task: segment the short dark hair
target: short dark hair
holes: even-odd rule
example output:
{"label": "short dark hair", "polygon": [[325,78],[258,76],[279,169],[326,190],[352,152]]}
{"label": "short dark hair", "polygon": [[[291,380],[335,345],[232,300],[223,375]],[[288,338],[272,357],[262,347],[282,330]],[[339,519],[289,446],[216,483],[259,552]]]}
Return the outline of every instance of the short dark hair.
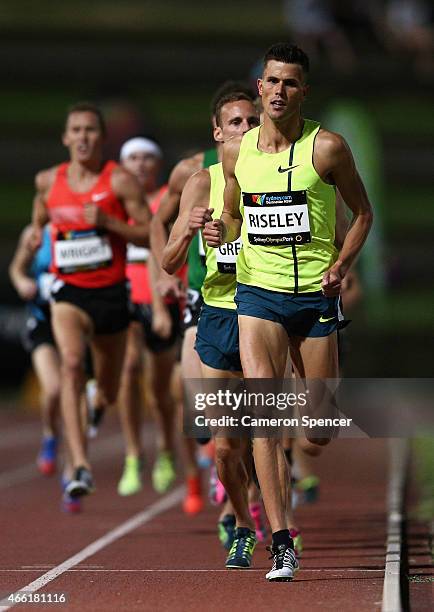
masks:
{"label": "short dark hair", "polygon": [[215,117],[216,125],[220,127],[221,123],[221,113],[223,106],[229,103],[244,100],[252,103],[254,107],[254,99],[243,92],[233,92],[225,95],[220,98],[216,106]]}
{"label": "short dark hair", "polygon": [[[237,93],[236,94],[242,93],[246,95],[249,99],[254,100],[256,94],[248,84],[242,81],[228,80],[221,85],[214,94],[211,103],[211,114],[213,118],[217,116],[217,106],[221,107],[220,103],[221,99],[229,94]],[[237,101],[236,99],[231,101]]]}
{"label": "short dark hair", "polygon": [[74,113],[87,112],[93,113],[97,118],[100,125],[101,132],[105,137],[106,133],[106,123],[102,112],[100,108],[94,103],[85,101],[81,101],[72,105],[68,107],[66,116],[65,125],[65,129],[69,116]]}
{"label": "short dark hair", "polygon": [[289,43],[276,43],[271,46],[264,55],[263,62],[264,69],[270,60],[273,60],[289,64],[297,64],[301,66],[305,75],[309,74],[309,59],[305,52],[297,46]]}

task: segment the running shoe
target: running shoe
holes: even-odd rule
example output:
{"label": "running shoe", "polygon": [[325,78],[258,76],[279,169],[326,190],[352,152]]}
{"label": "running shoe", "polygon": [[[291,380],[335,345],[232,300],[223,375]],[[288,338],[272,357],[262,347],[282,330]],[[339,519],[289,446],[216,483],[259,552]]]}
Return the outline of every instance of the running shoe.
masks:
{"label": "running shoe", "polygon": [[56,470],[56,464],[57,448],[58,444],[56,436],[43,436],[41,448],[39,454],[37,458],[37,466],[40,473],[47,476],[54,474]]}
{"label": "running shoe", "polygon": [[176,479],[176,475],[173,458],[171,453],[167,451],[162,451],[158,453],[156,461],[155,461],[152,473],[152,481],[154,489],[159,493],[163,493],[168,490],[175,480]]}
{"label": "running shoe", "polygon": [[201,487],[201,482],[199,476],[195,476],[187,478],[187,492],[185,497],[183,501],[183,509],[186,514],[194,515],[198,513],[203,509],[204,505],[204,501],[202,496]]}
{"label": "running shoe", "polygon": [[98,434],[99,428],[102,422],[105,412],[105,408],[94,406],[97,389],[97,383],[95,379],[89,379],[86,384],[85,392],[88,415],[88,438],[95,438]]}
{"label": "running shoe", "polygon": [[299,530],[294,528],[290,528],[292,529],[289,529],[290,537],[292,538],[294,546],[294,550],[296,558],[299,559],[301,558],[303,550],[303,542],[301,534]]}
{"label": "running shoe", "polygon": [[233,543],[226,561],[226,569],[248,569],[250,566],[253,553],[257,542],[255,532],[250,530],[249,528],[237,528],[235,531],[235,537]]}
{"label": "running shoe", "polygon": [[212,505],[221,505],[226,501],[227,497],[226,492],[223,485],[219,479],[215,465],[213,465],[210,470],[209,485],[209,499]]}
{"label": "running shoe", "polygon": [[255,524],[255,528],[256,536],[258,542],[265,542],[267,534],[267,530],[263,519],[262,508],[262,504],[259,502],[255,502],[257,503],[250,504],[249,507],[250,514]]}
{"label": "running shoe", "polygon": [[94,492],[95,488],[91,472],[87,468],[83,467],[80,467],[75,470],[74,475],[70,482],[69,482],[65,488],[65,493],[71,497],[74,498],[80,497]]}
{"label": "running shoe", "polygon": [[126,456],[123,473],[118,485],[117,491],[120,496],[129,496],[138,493],[142,488],[142,478],[143,462],[140,457],[132,456]]}
{"label": "running shoe", "polygon": [[218,536],[221,543],[225,549],[229,551],[231,549],[235,536],[236,523],[235,516],[230,514],[226,514],[218,523]]}
{"label": "running shoe", "polygon": [[61,507],[63,512],[70,514],[76,514],[82,511],[82,502],[81,498],[73,498],[65,492],[65,490],[69,483],[69,480],[63,475],[61,481],[62,492]]}
{"label": "running shoe", "polygon": [[309,504],[314,503],[318,500],[319,494],[319,483],[320,481],[318,477],[314,475],[311,475],[297,481],[295,487],[298,497],[298,503],[304,503]]}
{"label": "running shoe", "polygon": [[271,556],[270,559],[273,559],[272,569],[266,575],[266,579],[270,581],[283,582],[292,580],[296,571],[299,569],[299,565],[295,555],[294,551],[291,547],[284,544],[277,546],[267,547],[267,550],[271,552]]}

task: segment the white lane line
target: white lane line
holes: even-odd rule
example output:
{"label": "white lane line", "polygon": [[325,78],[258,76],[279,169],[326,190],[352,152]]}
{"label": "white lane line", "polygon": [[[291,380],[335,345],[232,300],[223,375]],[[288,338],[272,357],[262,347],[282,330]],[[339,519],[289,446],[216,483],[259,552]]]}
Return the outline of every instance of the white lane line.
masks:
{"label": "white lane line", "polygon": [[[34,479],[39,479],[43,478],[37,470],[36,461],[0,474],[0,491],[10,487],[28,482]],[[122,438],[121,434],[116,434],[103,440],[95,442],[95,447],[90,449],[90,455],[91,461],[94,460],[98,461],[110,456],[115,452],[122,449]]]}
{"label": "white lane line", "polygon": [[382,602],[382,612],[402,612],[401,575],[402,524],[404,516],[404,495],[409,455],[409,444],[407,439],[394,439],[390,441],[389,458],[388,509],[388,518],[386,552],[386,559],[384,575]]}
{"label": "white lane line", "polygon": [[[182,499],[185,492],[184,486],[180,486],[172,492],[164,497],[141,512],[137,514],[86,547],[59,565],[50,570],[35,580],[15,592],[15,596],[19,594],[30,593],[34,593],[63,574],[124,536],[150,521],[157,516],[168,510],[179,503]],[[14,604],[10,605],[0,605],[0,612],[3,612],[12,608]]]}
{"label": "white lane line", "polygon": [[[202,568],[198,569],[120,569],[83,569],[77,568],[68,570],[64,573],[93,573],[97,572],[102,573],[106,572],[109,573],[168,573],[211,572],[217,572],[232,573],[233,570],[229,570],[225,568],[217,569],[206,569]],[[360,573],[375,572],[383,574],[385,570],[381,569],[357,569],[349,568],[340,570],[334,569],[319,569],[301,568],[300,571],[304,574],[307,572],[316,572],[320,573],[329,572],[339,575],[347,573],[357,572]],[[8,569],[4,570],[0,570],[0,573],[15,573],[13,572],[23,573],[36,572],[36,569],[31,570],[27,569]],[[259,569],[251,568],[247,570],[240,570],[244,573],[268,571],[268,568]]]}

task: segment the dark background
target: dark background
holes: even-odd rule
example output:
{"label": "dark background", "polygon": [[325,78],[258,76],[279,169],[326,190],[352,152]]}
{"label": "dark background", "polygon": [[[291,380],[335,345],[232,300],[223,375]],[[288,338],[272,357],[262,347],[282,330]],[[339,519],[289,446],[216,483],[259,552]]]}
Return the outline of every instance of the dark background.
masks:
{"label": "dark background", "polygon": [[330,2],[318,0],[207,2],[79,0],[72,2],[3,0],[0,15],[0,80],[2,87],[0,102],[0,360],[0,384],[8,388],[21,382],[29,364],[17,340],[23,323],[22,308],[8,280],[7,268],[21,229],[30,219],[34,173],[67,158],[60,141],[66,107],[80,99],[93,100],[102,106],[109,122],[108,156],[115,157],[123,140],[140,132],[158,139],[165,152],[165,179],[178,158],[212,145],[208,106],[214,90],[226,79],[254,79],[261,56],[269,45],[280,40],[296,42],[310,52],[312,67],[310,80],[311,92],[305,107],[305,116],[324,120],[324,125],[342,132],[350,142],[376,211],[376,226],[359,265],[364,291],[363,300],[349,316],[354,320],[348,330],[346,372],[353,376],[432,376],[433,281],[432,142],[434,127],[433,112],[432,15],[425,1],[393,2]]}

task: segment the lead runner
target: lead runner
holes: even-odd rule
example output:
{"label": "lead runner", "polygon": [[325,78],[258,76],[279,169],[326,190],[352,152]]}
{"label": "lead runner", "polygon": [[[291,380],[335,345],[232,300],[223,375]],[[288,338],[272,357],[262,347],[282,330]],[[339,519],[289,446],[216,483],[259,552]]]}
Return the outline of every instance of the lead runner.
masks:
{"label": "lead runner", "polygon": [[[238,309],[241,360],[245,378],[261,379],[268,378],[283,379],[289,346],[296,376],[305,379],[338,378],[337,332],[340,316],[338,301],[342,282],[366,240],[372,221],[372,209],[349,148],[342,137],[322,128],[318,122],[302,118],[301,107],[308,91],[307,80],[309,61],[305,53],[295,45],[279,43],[272,46],[264,56],[263,75],[257,82],[264,110],[264,124],[240,137],[223,144],[223,166],[225,177],[224,210],[220,219],[206,224],[203,234],[208,244],[216,248],[241,236],[243,243],[237,262],[237,286],[236,301]],[[272,529],[272,569],[265,577],[270,581],[292,581],[297,566],[291,537],[285,523],[284,502],[279,488],[278,467],[283,451],[279,439],[254,438],[254,460],[267,515]],[[335,248],[336,187],[354,215],[340,252]]]}

